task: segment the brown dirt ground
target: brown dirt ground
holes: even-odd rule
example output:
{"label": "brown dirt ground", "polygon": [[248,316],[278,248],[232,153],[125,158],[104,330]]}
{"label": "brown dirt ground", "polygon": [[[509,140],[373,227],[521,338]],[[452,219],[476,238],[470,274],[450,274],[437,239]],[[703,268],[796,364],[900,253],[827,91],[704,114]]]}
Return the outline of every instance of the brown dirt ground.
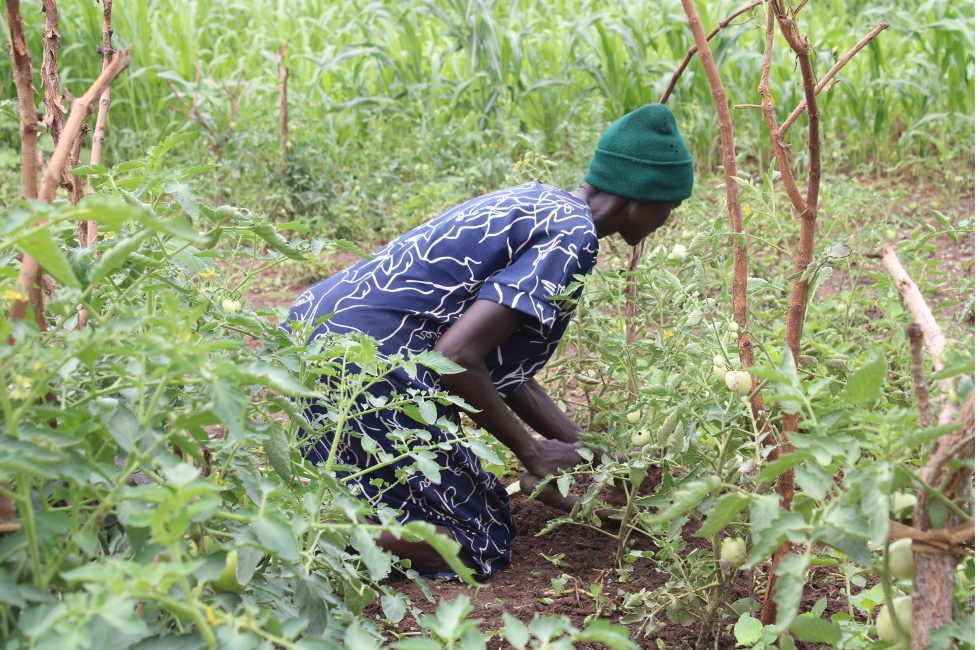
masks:
{"label": "brown dirt ground", "polygon": [[[551,518],[562,514],[536,501],[528,501],[524,495],[516,494],[510,502],[518,533],[512,544],[513,559],[509,567],[488,579],[477,589],[458,583],[444,583],[428,580],[428,586],[436,600],[453,600],[463,595],[469,597],[475,609],[471,616],[482,620],[478,628],[484,633],[499,632],[487,645],[491,649],[508,647],[500,631],[504,626],[502,615],[506,612],[528,624],[536,614],[566,616],[577,629],[585,628],[585,619],[594,613],[594,600],[590,595],[591,584],[601,583],[601,596],[609,599],[600,616],[617,624],[623,615],[621,591],[629,594],[645,589],[650,592],[665,584],[667,576],[655,568],[650,560],[642,559],[635,564],[632,576],[626,583],[619,582],[614,556],[617,542],[603,533],[577,525],[565,525],[542,537],[536,536]],[[671,623],[661,615],[658,619],[664,627],[648,636],[641,635],[642,624],[629,625],[634,640],[641,648],[691,648],[695,646],[701,624],[697,621],[688,626]],[[808,611],[822,597],[828,601],[825,617],[837,612],[848,612],[847,600],[838,587],[844,585],[823,566],[811,571],[801,611]],[[758,614],[766,579],[765,566],[752,573],[744,570],[736,576],[724,600],[727,604],[753,596]],[[397,626],[386,622],[378,603],[367,607],[366,614],[392,637],[418,635],[421,629],[409,614]],[[390,580],[389,585],[408,596],[415,607],[429,615],[436,610],[438,604],[427,601],[421,591],[407,578],[397,577]],[[718,646],[710,634],[707,646],[730,650],[737,646],[731,629],[738,616],[727,606],[720,613]],[[564,573],[575,579],[579,590],[556,598],[551,591],[551,579],[560,578]],[[690,521],[683,532],[688,550],[708,547],[708,541],[694,536],[699,524]],[[633,548],[643,550],[653,548],[648,538],[635,539]],[[545,558],[563,552],[562,567]],[[797,642],[797,648],[811,650],[819,645]],[[600,648],[601,644],[579,644],[578,648]],[[548,597],[554,602],[545,605],[540,599]]]}

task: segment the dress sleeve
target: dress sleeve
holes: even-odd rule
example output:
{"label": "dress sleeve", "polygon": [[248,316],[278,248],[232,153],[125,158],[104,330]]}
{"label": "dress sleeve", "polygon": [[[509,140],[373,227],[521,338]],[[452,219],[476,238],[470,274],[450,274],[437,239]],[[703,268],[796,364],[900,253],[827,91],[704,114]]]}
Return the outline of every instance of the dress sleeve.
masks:
{"label": "dress sleeve", "polygon": [[510,263],[487,278],[477,298],[499,303],[531,316],[546,328],[552,327],[561,309],[561,303],[550,301],[551,297],[562,294],[575,276],[588,274],[595,264],[598,247],[593,224],[588,216],[579,213],[544,219],[534,222],[531,228],[514,227],[509,235]]}

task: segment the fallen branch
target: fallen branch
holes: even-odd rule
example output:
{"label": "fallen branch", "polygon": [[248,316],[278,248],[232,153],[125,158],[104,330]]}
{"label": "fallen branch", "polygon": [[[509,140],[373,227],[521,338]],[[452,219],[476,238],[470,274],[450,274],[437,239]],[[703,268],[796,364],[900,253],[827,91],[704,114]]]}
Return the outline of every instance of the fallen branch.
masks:
{"label": "fallen branch", "polygon": [[761,82],[758,89],[762,101],[761,108],[771,138],[785,190],[795,210],[799,213],[806,209],[806,203],[798,189],[789,158],[789,147],[778,133],[777,120],[769,89],[769,79],[772,57],[774,11],[768,11],[767,15],[765,44],[763,62],[761,72]]}
{"label": "fallen branch", "polygon": [[[887,243],[878,252],[869,256],[881,260],[883,267],[893,279],[900,294],[922,333],[923,339],[932,359],[934,371],[938,372],[944,368],[941,356],[946,344],[946,337],[936,321],[920,290],[905,270],[892,243]],[[947,398],[953,382],[949,379],[941,379],[938,383],[940,393],[938,422],[943,425],[954,420],[956,409]]]}
{"label": "fallen branch", "polygon": [[[912,544],[913,565],[912,650],[921,650],[930,645],[929,635],[953,620],[955,581],[955,570],[960,558],[958,547],[964,540],[974,538],[974,520],[957,524],[958,518],[951,511],[943,530],[932,530],[929,491],[921,488],[918,492],[913,521],[916,528],[929,534],[928,538]],[[975,453],[974,436],[975,425],[974,396],[973,390],[959,415],[960,428],[954,433],[937,440],[921,474],[921,479],[930,486],[943,485],[943,494],[952,501],[965,496],[972,488],[972,473],[969,468],[961,467],[951,474],[948,469],[948,461],[952,458],[962,459],[973,458]]]}
{"label": "fallen branch", "polygon": [[[20,114],[22,178],[22,198],[35,199],[38,195],[37,141],[39,127],[34,95],[32,62],[26,43],[23,23],[18,0],[6,0],[5,10],[10,36],[10,52],[14,84],[18,94]],[[21,281],[18,288],[23,292],[11,302],[11,318],[16,311],[21,319],[25,316],[28,302],[32,305],[35,322],[42,331],[46,329],[43,313],[43,295],[36,281],[39,276],[39,268],[35,260],[28,255],[21,255],[21,279],[34,278],[31,282]]]}
{"label": "fallen branch", "polygon": [[890,521],[889,539],[909,538],[914,541],[912,547],[914,553],[921,553],[936,554],[951,553],[963,557],[975,557],[974,550],[965,546],[966,542],[971,542],[975,537],[975,523],[972,519],[956,526],[930,530],[923,530],[894,521]]}
{"label": "fallen branch", "polygon": [[[105,88],[100,97],[95,128],[92,141],[92,147],[90,160],[92,165],[100,164],[102,152],[105,140],[105,132],[109,107],[112,94],[110,85]],[[102,41],[99,50],[102,56],[102,68],[104,72],[111,64],[113,51],[111,42],[113,31],[111,23],[112,0],[103,0],[103,20]]]}
{"label": "fallen branch", "polygon": [[82,97],[74,101],[64,131],[64,136],[50,159],[46,172],[41,181],[39,197],[42,201],[49,203],[53,201],[58,185],[55,177],[63,171],[73,143],[82,124],[92,113],[97,102],[106,87],[110,85],[132,62],[128,49],[119,54],[108,68],[104,70]]}
{"label": "fallen branch", "polygon": [[[800,213],[801,222],[798,247],[794,257],[795,273],[788,304],[785,343],[793,355],[795,366],[800,355],[800,343],[806,311],[809,284],[804,275],[813,258],[814,243],[821,172],[819,111],[816,100],[814,75],[809,42],[797,30],[795,21],[781,0],[771,0],[768,6],[768,29],[772,31],[772,18],[776,19],[782,35],[797,57],[809,114],[808,137],[809,164],[807,189]],[[765,625],[776,623],[777,607],[774,598],[777,584],[776,569],[782,560],[790,551],[790,544],[785,542],[773,555],[760,616],[761,623]],[[781,431],[783,437],[782,450],[785,454],[793,451],[789,435],[798,431],[799,414],[784,412]],[[794,491],[794,472],[788,471],[778,477],[777,491],[785,508],[790,508]],[[788,163],[787,168],[781,170],[782,178],[789,177],[792,173]],[[775,148],[780,148],[777,138],[773,138]],[[768,33],[768,42],[773,37]]]}
{"label": "fallen branch", "polygon": [[[105,88],[100,96],[90,155],[90,165],[100,165],[105,139],[105,134],[112,93],[111,84]],[[110,66],[114,52],[111,41],[113,33],[111,24],[112,0],[103,0],[103,19],[102,42],[98,49],[102,56],[102,70],[104,71]],[[89,247],[96,241],[98,233],[98,223],[93,220],[81,220],[76,225],[76,232],[80,246]],[[80,145],[85,131],[84,127],[79,134],[78,148],[72,150],[69,156],[69,167],[77,163],[80,156]],[[88,324],[88,315],[87,308],[83,307],[78,312],[77,330],[83,329]],[[90,178],[86,180],[88,193],[93,193]],[[84,193],[79,186],[76,191],[79,199]]]}
{"label": "fallen branch", "polygon": [[[913,650],[921,650],[930,644],[929,635],[953,619],[955,572],[958,557],[951,547],[913,542],[913,600],[911,633]],[[974,433],[975,428],[974,395],[972,391],[958,418],[956,410],[948,398],[953,382],[949,379],[942,379],[938,381],[939,424],[947,424],[955,419],[961,425],[957,431],[934,442],[919,478],[930,487],[942,486],[942,493],[952,501],[965,495],[972,488],[972,472],[962,467],[950,475],[947,462],[954,458],[972,458],[975,452]],[[916,380],[917,364],[921,375],[922,355],[918,342],[921,338],[930,353],[934,370],[939,371],[944,367],[940,357],[946,343],[946,338],[919,289],[902,265],[892,243],[883,246],[880,251],[870,256],[881,259],[882,265],[893,279],[900,294],[916,322],[909,333],[912,347],[915,385],[926,384],[924,379]],[[931,531],[930,490],[919,488],[917,492],[917,502],[914,508],[913,521],[916,529],[930,534],[930,539],[939,537],[938,531]],[[932,414],[924,414],[929,405],[928,394],[924,404],[920,398],[920,423],[932,420]],[[956,516],[951,512],[945,525],[952,531],[960,531]],[[972,538],[973,520],[969,523]]]}
{"label": "fallen branch", "polygon": [[[741,363],[744,368],[754,367],[754,360],[752,339],[747,329],[747,252],[744,235],[742,213],[739,203],[739,190],[735,179],[737,175],[735,146],[732,122],[725,90],[695,7],[692,0],[681,0],[687,16],[705,72],[709,81],[717,110],[722,143],[727,205],[732,233],[732,243],[734,258],[733,297],[733,318],[740,327],[737,341]],[[762,414],[764,410],[762,397],[757,389],[757,379],[751,376],[753,397],[752,402],[753,412],[758,421],[764,421]]]}

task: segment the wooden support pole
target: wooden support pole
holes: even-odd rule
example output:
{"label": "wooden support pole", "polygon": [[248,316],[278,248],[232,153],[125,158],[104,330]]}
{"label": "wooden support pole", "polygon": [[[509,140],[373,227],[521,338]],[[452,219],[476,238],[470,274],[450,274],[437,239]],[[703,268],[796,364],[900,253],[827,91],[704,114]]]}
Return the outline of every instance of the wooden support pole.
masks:
{"label": "wooden support pole", "polygon": [[[75,140],[85,120],[90,116],[97,101],[106,87],[114,81],[132,61],[127,49],[118,55],[109,68],[103,71],[86,93],[72,104],[72,109],[65,124],[63,134],[48,164],[42,179],[38,198],[46,203],[52,203],[59,185],[59,179],[65,167]],[[24,254],[17,284],[22,287],[36,287],[40,277],[40,268],[34,257]],[[23,319],[26,313],[27,301],[22,299],[12,300],[8,319]],[[34,305],[35,319],[40,318],[43,324],[43,298],[41,303]]]}

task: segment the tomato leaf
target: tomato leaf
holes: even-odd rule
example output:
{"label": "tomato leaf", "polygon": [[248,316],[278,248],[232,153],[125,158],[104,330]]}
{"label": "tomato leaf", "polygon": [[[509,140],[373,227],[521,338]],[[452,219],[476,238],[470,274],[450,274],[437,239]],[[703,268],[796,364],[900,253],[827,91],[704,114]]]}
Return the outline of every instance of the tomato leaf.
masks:
{"label": "tomato leaf", "polygon": [[187,215],[194,221],[199,218],[200,209],[198,203],[201,198],[200,194],[196,190],[196,184],[177,181],[170,181],[164,185],[164,191],[171,193]]}
{"label": "tomato leaf", "polygon": [[707,518],[696,535],[700,537],[708,537],[720,531],[731,521],[736,518],[739,514],[751,501],[751,496],[740,492],[730,492],[715,501],[712,507],[707,514]]}
{"label": "tomato leaf", "polygon": [[786,631],[797,615],[806,581],[807,572],[809,565],[809,556],[805,554],[790,554],[783,558],[776,571],[778,578],[774,599],[777,604],[777,620],[775,625],[777,633]]}
{"label": "tomato leaf", "polygon": [[859,405],[874,402],[882,392],[882,384],[887,370],[887,366],[884,356],[878,351],[873,349],[867,362],[851,373],[843,391],[839,394],[839,398],[847,400]]}
{"label": "tomato leaf", "polygon": [[46,229],[37,229],[20,237],[18,243],[21,249],[36,260],[42,269],[48,273],[64,286],[80,289],[81,284],[59,245],[54,239],[50,231]]}
{"label": "tomato leaf", "polygon": [[278,233],[274,225],[267,223],[262,223],[252,227],[251,231],[266,242],[273,248],[287,257],[294,260],[301,261],[306,258],[297,250],[283,237]]}
{"label": "tomato leaf", "polygon": [[293,531],[286,523],[270,517],[266,517],[253,522],[252,529],[264,549],[273,554],[287,561],[298,562],[300,558],[298,546]]}
{"label": "tomato leaf", "polygon": [[290,448],[288,442],[288,437],[280,420],[274,420],[271,425],[271,429],[268,441],[265,447],[266,454],[269,462],[278,474],[286,483],[292,479],[290,452]]}
{"label": "tomato leaf", "polygon": [[813,616],[809,614],[804,614],[799,616],[790,624],[789,628],[801,641],[825,644],[833,646],[841,640],[842,631],[838,625]]}
{"label": "tomato leaf", "polygon": [[719,477],[710,476],[706,478],[694,480],[683,485],[677,490],[671,504],[652,517],[648,524],[654,525],[664,523],[686,512],[696,505],[706,497],[714,492],[721,484]]}

